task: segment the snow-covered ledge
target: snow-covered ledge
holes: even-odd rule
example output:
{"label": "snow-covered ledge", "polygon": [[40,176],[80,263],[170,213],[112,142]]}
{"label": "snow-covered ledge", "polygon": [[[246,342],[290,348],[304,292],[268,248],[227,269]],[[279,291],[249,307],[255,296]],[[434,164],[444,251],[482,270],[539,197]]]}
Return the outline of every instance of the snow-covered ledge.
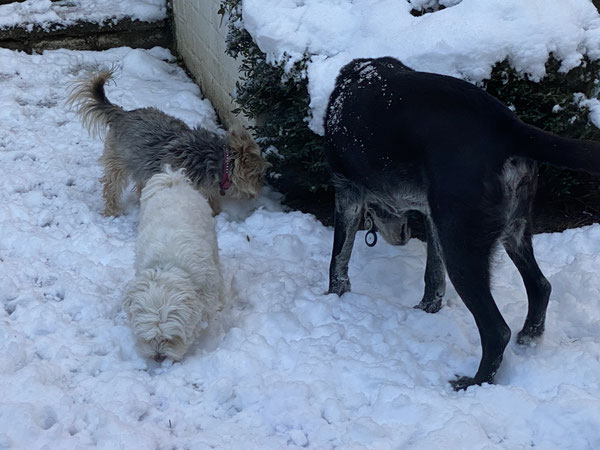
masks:
{"label": "snow-covered ledge", "polygon": [[236,108],[232,98],[238,78],[238,71],[239,63],[233,58],[226,54],[226,39],[228,27],[228,23],[226,19],[222,21],[218,11],[222,0],[203,0],[199,1],[181,0],[173,0],[173,9],[177,47],[178,51],[188,68],[199,83],[204,94],[212,103],[222,121],[226,127],[233,123],[241,122],[244,126],[250,123],[244,115],[235,116],[231,111]]}

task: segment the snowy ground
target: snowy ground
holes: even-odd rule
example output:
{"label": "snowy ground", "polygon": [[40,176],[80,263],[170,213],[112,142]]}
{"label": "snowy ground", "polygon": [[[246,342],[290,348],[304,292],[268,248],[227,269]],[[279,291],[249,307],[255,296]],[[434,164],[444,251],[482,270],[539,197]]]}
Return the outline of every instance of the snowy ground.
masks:
{"label": "snowy ground", "polygon": [[[540,265],[554,286],[544,338],[534,348],[522,348],[511,342],[496,383],[455,393],[446,382],[457,374],[474,374],[481,351],[474,321],[451,287],[442,310],[433,316],[411,307],[422,297],[425,246],[415,239],[403,248],[380,244],[369,250],[359,234],[350,268],[354,291],[341,298],[324,294],[333,232],[307,214],[281,212],[272,194],[251,205],[230,204],[217,222],[221,259],[231,302],[180,364],[158,364],[139,357],[121,305],[124,286],[132,276],[138,207],[133,194],[128,195],[126,215],[116,219],[102,217],[98,162],[103,143],[88,136],[75,115],[64,106],[69,84],[88,68],[119,63],[122,69],[115,83],[107,87],[109,99],[128,108],[154,105],[191,123],[216,129],[214,111],[164,50],[116,49],[102,53],[57,51],[32,56],[0,49],[0,304],[0,448],[221,449],[308,447],[317,449],[466,448],[509,449],[536,447],[546,449],[600,449],[600,225],[534,238]],[[519,277],[504,252],[497,256],[494,286],[500,308],[515,334],[525,318],[525,292]]]}
{"label": "snowy ground", "polygon": [[0,28],[8,28],[16,25],[30,27],[34,25],[39,25],[45,28],[55,25],[67,26],[81,20],[98,23],[126,18],[148,21],[163,20],[166,16],[166,0],[62,0],[58,1],[44,0],[26,0],[23,2],[0,5]]}
{"label": "snowy ground", "polygon": [[[316,133],[322,133],[323,115],[339,69],[354,58],[393,56],[414,69],[450,75],[476,82],[489,78],[493,65],[507,58],[515,68],[537,80],[545,75],[545,63],[551,52],[562,62],[562,69],[568,70],[579,65],[584,54],[593,59],[600,58],[600,15],[590,0],[409,0],[340,0],[334,1],[312,0],[243,0],[243,24],[270,60],[282,60],[286,54],[292,61],[302,58],[306,52],[311,56],[308,72],[312,117],[309,125]],[[433,3],[449,5],[447,9],[418,17],[411,15],[411,8]],[[594,121],[600,126],[600,103],[593,101]]]}

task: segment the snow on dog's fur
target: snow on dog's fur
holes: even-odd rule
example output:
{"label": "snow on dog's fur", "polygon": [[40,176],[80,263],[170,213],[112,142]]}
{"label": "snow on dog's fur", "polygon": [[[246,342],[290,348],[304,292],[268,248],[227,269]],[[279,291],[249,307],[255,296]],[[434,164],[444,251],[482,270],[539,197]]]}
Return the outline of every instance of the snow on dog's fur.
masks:
{"label": "snow on dog's fur", "polygon": [[136,276],[128,287],[124,304],[137,344],[143,355],[160,362],[166,358],[176,361],[181,359],[210,316],[220,308],[222,300],[222,280],[220,272],[215,223],[208,201],[194,189],[182,170],[175,171],[167,166],[164,171],[151,177],[141,192],[141,208],[135,259]]}

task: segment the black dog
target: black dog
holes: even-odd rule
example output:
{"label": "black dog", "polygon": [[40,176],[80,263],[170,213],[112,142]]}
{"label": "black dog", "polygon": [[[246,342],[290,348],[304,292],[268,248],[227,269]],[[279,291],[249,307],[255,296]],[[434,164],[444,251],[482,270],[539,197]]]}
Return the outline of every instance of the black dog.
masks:
{"label": "black dog", "polygon": [[600,174],[600,144],[563,138],[522,123],[511,110],[481,89],[467,82],[447,76],[414,71],[392,58],[354,60],[341,70],[330,98],[325,120],[326,151],[335,191],[334,238],[330,271],[329,292],[340,295],[350,290],[348,267],[356,232],[364,213],[365,221],[372,221],[385,239],[392,244],[404,244],[410,237],[405,214],[410,210],[418,210],[426,216],[427,254],[424,295],[417,307],[429,312],[438,312],[445,289],[445,267],[456,290],[475,318],[482,344],[482,358],[475,377],[461,377],[450,382],[456,390],[493,380],[511,334],[490,293],[490,256],[497,241],[501,242],[522,276],[527,292],[529,307],[524,326],[518,335],[518,343],[526,343],[542,334],[551,287],[537,265],[532,248],[531,214],[537,176],[537,161]]}

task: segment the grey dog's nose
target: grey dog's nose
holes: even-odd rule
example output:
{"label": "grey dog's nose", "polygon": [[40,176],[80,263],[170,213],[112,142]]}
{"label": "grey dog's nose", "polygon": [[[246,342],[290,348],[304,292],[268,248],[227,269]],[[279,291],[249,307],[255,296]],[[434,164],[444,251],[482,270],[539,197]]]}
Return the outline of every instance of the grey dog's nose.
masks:
{"label": "grey dog's nose", "polygon": [[154,360],[157,362],[161,362],[165,360],[166,356],[166,355],[160,353],[156,353],[154,357]]}

